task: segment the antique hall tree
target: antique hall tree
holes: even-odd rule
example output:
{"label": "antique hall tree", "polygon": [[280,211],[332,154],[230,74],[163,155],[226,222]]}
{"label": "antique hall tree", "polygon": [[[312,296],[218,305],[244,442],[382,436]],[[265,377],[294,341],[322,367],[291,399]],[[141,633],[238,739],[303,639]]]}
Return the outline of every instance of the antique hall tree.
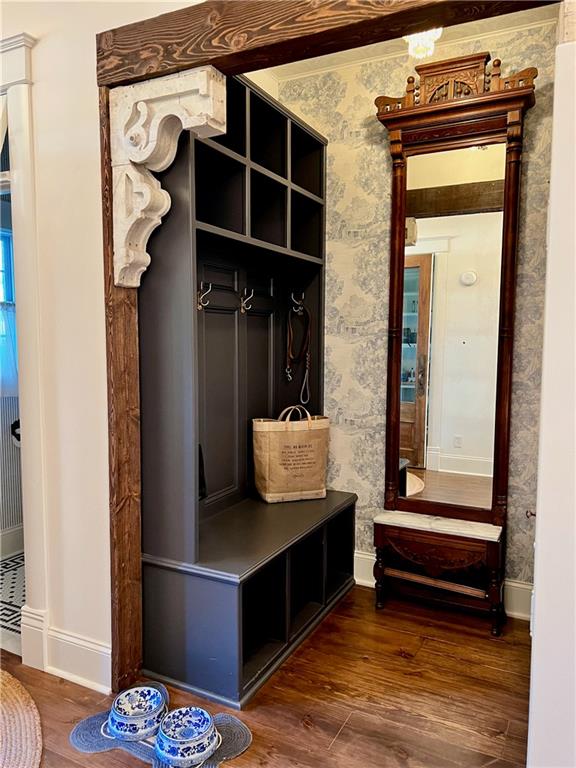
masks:
{"label": "antique hall tree", "polygon": [[[167,549],[142,558],[141,493],[146,504],[149,483],[147,459],[146,415],[140,404],[146,405],[146,370],[154,369],[154,354],[166,348],[153,342],[178,338],[153,323],[155,269],[168,249],[160,221],[169,212],[171,191],[174,216],[184,215],[189,241],[180,250],[201,246],[188,261],[182,282],[158,283],[158,300],[168,305],[185,280],[189,296],[177,306],[197,318],[196,269],[203,283],[217,283],[210,275],[224,269],[234,290],[227,293],[225,281],[220,282],[219,309],[237,313],[239,305],[224,307],[225,297],[247,298],[249,263],[263,265],[256,317],[272,318],[271,285],[279,286],[279,297],[303,289],[315,302],[317,358],[321,360],[322,322],[323,189],[310,189],[295,173],[291,151],[310,144],[317,158],[323,155],[322,139],[289,115],[279,112],[280,133],[286,140],[285,169],[270,168],[250,156],[251,131],[263,129],[249,125],[249,117],[271,106],[264,97],[241,81],[226,80],[240,73],[393,38],[433,26],[449,25],[537,6],[543,2],[461,2],[454,0],[399,0],[395,2],[340,0],[247,0],[241,3],[208,2],[98,35],[98,81],[100,91],[109,414],[112,598],[112,684],[116,690],[135,680],[142,670],[142,569],[152,568],[191,579],[199,577],[232,591],[231,603],[243,605],[234,611],[234,646],[224,652],[231,666],[217,674],[234,676],[234,689],[219,689],[213,679],[199,689],[236,704],[251,692],[251,681],[264,678],[300,636],[291,634],[300,613],[290,602],[290,587],[306,581],[291,572],[291,544],[315,550],[321,562],[317,594],[298,607],[313,606],[306,625],[309,629],[352,582],[350,555],[353,544],[353,494],[333,494],[294,532],[287,531],[251,564],[225,565],[217,533],[211,557],[220,557],[220,571],[202,560],[202,536],[195,522],[166,543]],[[266,644],[243,630],[239,615],[258,623],[242,585],[268,565],[279,588],[266,597],[278,608],[277,649],[264,651],[267,659],[257,658]],[[198,192],[194,173],[210,154],[227,190],[249,189],[248,195],[224,211],[220,184],[209,181],[200,205],[186,211],[178,205],[183,184],[189,196]],[[190,462],[178,479],[192,509],[199,504],[196,483],[198,447],[195,432],[188,435]],[[252,193],[264,201],[279,200],[277,210],[292,212],[271,231],[250,206]],[[138,285],[150,262],[150,302],[142,287],[142,359],[140,354]],[[241,647],[255,648],[256,679],[246,670]],[[232,147],[216,137],[230,134],[233,123],[246,142]],[[321,372],[318,366],[311,392],[316,409],[321,407]],[[268,405],[272,409],[287,401],[276,390]],[[194,319],[190,318],[189,351],[195,353]],[[150,539],[165,538],[160,522],[149,533]],[[331,561],[338,576],[332,594],[329,590]],[[146,580],[157,603],[161,588]],[[297,287],[285,278],[294,268],[298,276]],[[241,408],[248,415],[246,392],[242,389]],[[246,454],[245,435],[234,444]],[[299,215],[309,234],[293,224]],[[241,475],[247,467],[245,454],[239,465]],[[242,503],[242,481],[234,501]],[[246,108],[244,119],[237,114],[242,102]],[[238,318],[248,334],[248,318]],[[169,586],[173,596],[181,588]],[[174,487],[168,479],[165,493]]]}
{"label": "antique hall tree", "polygon": [[[508,490],[512,372],[521,167],[524,115],[535,104],[534,81],[539,72],[533,67],[503,76],[499,58],[489,66],[490,53],[482,52],[454,59],[417,65],[417,77],[409,76],[404,97],[379,96],[376,100],[379,121],[387,128],[393,165],[388,350],[385,511],[375,516],[374,535],[377,556],[374,570],[377,606],[382,608],[388,587],[403,593],[489,612],[493,635],[499,635],[505,618],[503,597]],[[494,337],[483,341],[496,362],[495,379],[490,399],[493,442],[490,500],[483,504],[457,503],[451,498],[412,498],[400,487],[399,464],[407,453],[402,447],[401,377],[404,281],[410,256],[405,256],[406,178],[410,163],[439,153],[445,165],[465,163],[462,151],[500,148],[501,167],[496,172],[504,184],[485,182],[496,191],[496,200],[490,199],[488,209],[503,213],[495,224],[499,286],[494,292]],[[472,396],[460,385],[470,367],[466,343],[478,357],[483,347],[463,330],[452,352],[458,359],[455,376],[459,384],[441,382],[447,396],[456,397],[464,391],[464,407],[473,412],[478,387]],[[487,211],[482,184],[467,183],[458,188],[460,205],[465,205],[468,220]],[[417,388],[425,392],[430,369],[418,360]],[[450,187],[431,187],[435,200],[443,202]],[[486,163],[484,152],[474,152],[476,172]],[[473,187],[476,198],[467,202],[463,187]],[[469,297],[464,312],[471,316],[474,305]],[[436,339],[431,344],[431,354],[444,352],[435,348]],[[487,224],[483,219],[484,237],[488,237]],[[446,213],[439,204],[440,220]],[[475,373],[476,385],[483,374]]]}

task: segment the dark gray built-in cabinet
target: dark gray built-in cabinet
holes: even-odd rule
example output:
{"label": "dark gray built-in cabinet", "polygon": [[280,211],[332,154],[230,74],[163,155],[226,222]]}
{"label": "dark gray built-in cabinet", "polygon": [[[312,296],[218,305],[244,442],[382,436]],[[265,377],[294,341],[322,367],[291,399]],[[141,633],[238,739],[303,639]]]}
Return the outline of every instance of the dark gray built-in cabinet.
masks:
{"label": "dark gray built-in cabinet", "polygon": [[[233,706],[241,706],[353,584],[355,495],[331,490],[325,499],[269,505],[259,500],[253,486],[251,419],[276,416],[285,406],[298,403],[305,365],[296,366],[292,381],[285,375],[287,318],[298,298],[310,309],[310,412],[322,413],[323,345],[325,140],[241,77],[227,79],[227,135],[215,140],[199,140],[183,132],[174,164],[160,176],[173,206],[148,243],[152,261],[139,290],[140,358],[141,369],[144,665],[150,675],[173,682]],[[295,318],[295,347],[305,327]]]}

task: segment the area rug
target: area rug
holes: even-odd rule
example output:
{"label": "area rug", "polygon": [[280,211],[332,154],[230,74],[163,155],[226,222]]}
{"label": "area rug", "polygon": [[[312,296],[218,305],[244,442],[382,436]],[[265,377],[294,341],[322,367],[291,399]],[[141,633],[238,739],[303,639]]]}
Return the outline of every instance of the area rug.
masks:
{"label": "area rug", "polygon": [[423,491],[425,486],[424,481],[414,474],[410,472],[407,472],[407,486],[406,495],[409,497],[417,494]]}
{"label": "area rug", "polygon": [[39,713],[33,700],[27,690],[14,677],[4,670],[0,670],[0,767],[5,768],[39,768],[42,750],[42,739]]}
{"label": "area rug", "polygon": [[[81,721],[75,726],[70,735],[70,742],[79,751],[85,753],[93,753],[109,751],[115,749],[121,749],[137,757],[154,768],[165,768],[165,763],[157,759],[154,752],[155,736],[143,741],[130,742],[116,739],[108,732],[107,723],[109,712],[107,711],[89,717]],[[232,715],[221,713],[213,716],[216,727],[222,738],[221,744],[214,754],[201,764],[201,768],[218,768],[222,762],[231,760],[246,751],[253,741],[251,731],[239,719]],[[147,683],[161,690],[168,703],[168,692],[161,683]]]}

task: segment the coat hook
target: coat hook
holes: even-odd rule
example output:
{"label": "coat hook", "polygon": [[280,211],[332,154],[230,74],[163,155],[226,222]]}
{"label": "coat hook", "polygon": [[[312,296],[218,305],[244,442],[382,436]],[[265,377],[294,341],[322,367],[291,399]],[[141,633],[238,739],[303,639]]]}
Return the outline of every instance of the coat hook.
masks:
{"label": "coat hook", "polygon": [[248,289],[244,287],[244,295],[241,299],[241,306],[240,311],[244,314],[252,308],[252,305],[248,303],[253,298],[254,294],[254,290],[252,288],[248,296]]}
{"label": "coat hook", "polygon": [[295,313],[301,315],[303,312],[303,308],[305,296],[304,292],[301,293],[301,299],[296,299],[293,291],[291,294],[291,299],[293,303],[293,307],[292,308]]}
{"label": "coat hook", "polygon": [[204,291],[204,282],[200,282],[200,288],[198,291],[197,307],[198,311],[202,311],[206,307],[211,303],[206,298],[212,290],[212,283],[208,283],[208,289]]}

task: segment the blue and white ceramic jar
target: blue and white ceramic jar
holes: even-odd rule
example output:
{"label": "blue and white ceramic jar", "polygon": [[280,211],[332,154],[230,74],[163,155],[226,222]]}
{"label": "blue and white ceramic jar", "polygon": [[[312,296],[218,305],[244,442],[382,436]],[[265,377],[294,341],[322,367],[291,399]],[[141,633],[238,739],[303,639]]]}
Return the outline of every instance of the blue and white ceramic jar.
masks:
{"label": "blue and white ceramic jar", "polygon": [[220,737],[214,725],[212,717],[203,709],[195,707],[185,707],[171,711],[163,720],[157,734],[155,748],[157,757],[165,763],[176,768],[191,768],[203,762],[215,752],[220,743]]}
{"label": "blue and white ceramic jar", "polygon": [[108,720],[108,727],[111,734],[116,738],[127,741],[135,741],[148,738],[156,733],[167,711],[166,702],[161,691],[154,687],[144,685],[128,689],[117,696],[112,706]]}

